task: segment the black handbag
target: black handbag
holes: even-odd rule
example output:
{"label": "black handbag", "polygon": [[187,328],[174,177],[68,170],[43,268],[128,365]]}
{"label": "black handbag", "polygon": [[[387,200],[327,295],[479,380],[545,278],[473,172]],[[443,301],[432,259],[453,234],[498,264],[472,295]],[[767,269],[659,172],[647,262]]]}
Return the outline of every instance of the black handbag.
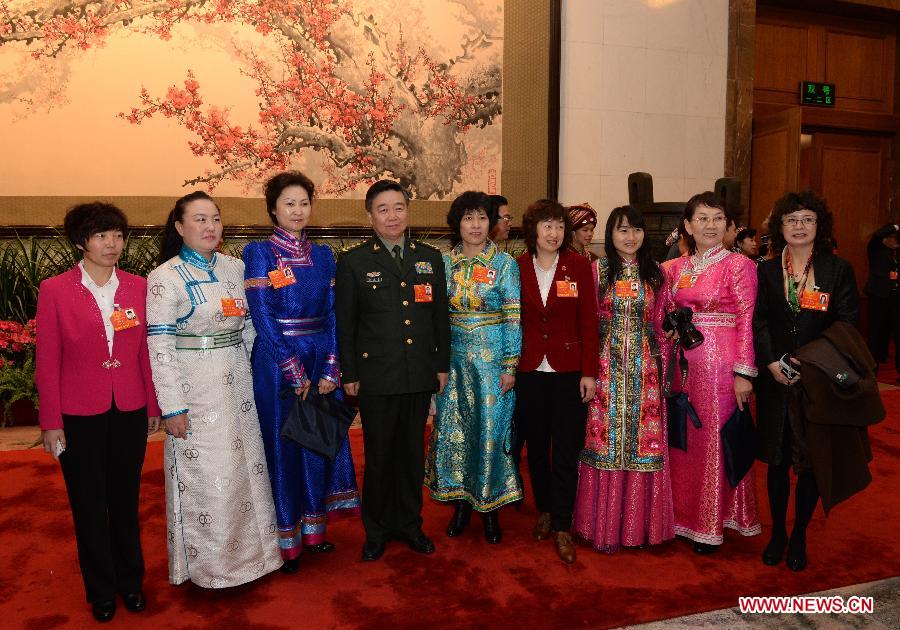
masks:
{"label": "black handbag", "polygon": [[356,410],[332,395],[322,395],[311,388],[305,400],[295,395],[291,389],[284,389],[281,394],[282,398],[289,396],[296,397],[285,419],[280,433],[281,437],[292,440],[300,445],[333,461],[356,415]]}
{"label": "black handbag", "polygon": [[722,427],[720,432],[722,444],[726,475],[732,489],[736,487],[750,470],[755,460],[757,451],[757,435],[749,407],[746,403],[743,410],[737,408],[728,420]]}

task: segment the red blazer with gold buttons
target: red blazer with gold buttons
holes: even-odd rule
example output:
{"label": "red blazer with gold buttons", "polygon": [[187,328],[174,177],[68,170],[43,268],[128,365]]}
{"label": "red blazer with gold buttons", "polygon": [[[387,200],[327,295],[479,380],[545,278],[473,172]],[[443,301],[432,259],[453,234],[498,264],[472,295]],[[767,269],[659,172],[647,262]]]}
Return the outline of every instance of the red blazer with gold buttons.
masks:
{"label": "red blazer with gold buttons", "polygon": [[146,405],[149,417],[160,415],[152,380],[147,341],[146,314],[147,281],[143,278],[116,269],[119,282],[114,301],[124,309],[134,308],[139,326],[114,333],[112,352],[110,357],[102,315],[92,294],[82,283],[82,271],[77,267],[44,281],[40,285],[36,322],[36,381],[39,397],[39,421],[43,430],[64,428],[62,415],[96,415],[109,411],[114,397],[118,410],[133,411]]}
{"label": "red blazer with gold buttons", "polygon": [[[569,251],[560,251],[555,275],[548,295],[546,307],[543,304],[531,253],[526,252],[517,258],[521,280],[521,311],[522,349],[518,370],[528,372],[536,370],[545,355],[552,369],[558,372],[580,372],[582,376],[597,377],[599,369],[599,344],[597,302],[594,296],[595,288],[589,261],[579,254]],[[578,297],[560,297],[557,292],[557,281],[576,282]]]}

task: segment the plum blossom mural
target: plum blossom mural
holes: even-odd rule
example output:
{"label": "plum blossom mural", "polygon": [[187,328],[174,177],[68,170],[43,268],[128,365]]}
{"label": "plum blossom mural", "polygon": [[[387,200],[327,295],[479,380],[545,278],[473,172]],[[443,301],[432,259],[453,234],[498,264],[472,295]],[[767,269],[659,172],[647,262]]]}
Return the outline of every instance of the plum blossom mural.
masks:
{"label": "plum blossom mural", "polygon": [[[179,161],[178,185],[258,192],[258,183],[275,170],[297,167],[315,173],[327,196],[358,196],[371,181],[384,177],[400,180],[419,199],[442,199],[469,188],[487,188],[488,172],[495,186],[501,163],[503,4],[501,0],[53,0],[31,2],[0,0],[0,57],[16,54],[16,60],[0,66],[0,113],[13,126],[41,116],[53,116],[70,105],[69,87],[88,66],[78,61],[89,55],[93,66],[119,68],[118,84],[130,86],[131,96],[124,100],[120,89],[111,102],[103,102],[104,133],[139,138],[151,144],[159,134],[171,136],[165,152],[190,154],[191,162]],[[144,49],[154,58],[147,67],[155,85],[147,86],[133,64],[104,60],[118,46]],[[224,87],[214,64],[200,63],[200,51],[213,47],[232,62],[218,67],[241,76]],[[169,48],[175,52],[171,60],[157,54]],[[158,77],[164,71],[168,85],[163,88]]]}

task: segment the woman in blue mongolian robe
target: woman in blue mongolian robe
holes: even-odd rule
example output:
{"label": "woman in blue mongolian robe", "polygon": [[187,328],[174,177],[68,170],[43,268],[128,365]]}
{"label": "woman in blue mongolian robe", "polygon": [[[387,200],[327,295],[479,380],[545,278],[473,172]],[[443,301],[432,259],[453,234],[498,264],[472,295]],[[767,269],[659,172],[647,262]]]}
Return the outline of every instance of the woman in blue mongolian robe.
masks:
{"label": "woman in blue mongolian robe", "polygon": [[451,360],[448,384],[443,394],[436,397],[437,409],[426,466],[426,484],[434,500],[455,502],[455,511],[446,532],[449,537],[457,536],[466,528],[473,508],[482,514],[485,536],[489,543],[500,543],[501,537],[497,509],[522,498],[521,482],[510,454],[512,444],[511,423],[515,403],[514,382],[520,351],[520,283],[516,261],[487,238],[498,219],[497,209],[484,193],[464,192],[452,204],[446,221],[454,233],[454,248],[444,256],[451,320]]}
{"label": "woman in blue mongolian robe", "polygon": [[325,539],[326,519],[342,513],[359,514],[359,497],[349,442],[346,436],[333,462],[279,435],[294,400],[293,396],[282,397],[282,391],[287,387],[304,398],[312,386],[320,393],[341,396],[335,332],[334,299],[335,260],[328,246],[312,244],[306,239],[304,229],[310,218],[314,184],[300,172],[292,171],[278,174],[267,181],[265,191],[268,212],[275,226],[272,236],[266,241],[249,243],[244,250],[246,293],[258,335],[252,353],[253,382],[278,521],[279,541],[287,572],[297,571],[301,551],[328,552],[335,547]]}

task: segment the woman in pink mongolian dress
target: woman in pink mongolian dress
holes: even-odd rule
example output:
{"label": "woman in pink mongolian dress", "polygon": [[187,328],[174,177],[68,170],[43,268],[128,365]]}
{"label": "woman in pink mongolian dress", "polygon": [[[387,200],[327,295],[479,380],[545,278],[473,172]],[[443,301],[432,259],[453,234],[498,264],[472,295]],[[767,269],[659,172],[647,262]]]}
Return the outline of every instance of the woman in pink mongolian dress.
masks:
{"label": "woman in pink mongolian dress", "polygon": [[599,299],[600,365],[596,394],[589,408],[585,447],[580,456],[576,505],[573,520],[573,532],[602,552],[614,553],[621,548],[658,544],[674,538],[673,510],[667,451],[665,408],[661,393],[659,351],[654,323],[656,297],[664,279],[645,241],[645,223],[641,213],[629,206],[613,209],[607,221],[604,240],[606,256],[592,264]]}
{"label": "woman in pink mongolian dress", "polygon": [[[684,391],[702,423],[701,428],[687,427],[686,451],[676,448],[669,449],[676,534],[694,541],[694,550],[700,554],[714,553],[724,540],[724,527],[731,528],[746,536],[759,534],[761,529],[757,514],[754,479],[751,471],[733,490],[726,477],[720,430],[736,409],[748,404],[752,388],[751,378],[756,376],[752,331],[752,319],[757,290],[757,277],[754,263],[746,257],[728,250],[723,244],[727,221],[724,204],[713,192],[703,192],[691,198],[685,208],[683,219],[691,254],[663,263],[665,283],[657,303],[659,311],[657,322],[677,308],[686,307],[693,311],[693,324],[704,337],[703,344],[684,353],[689,363],[687,380],[683,384],[676,368],[672,392]],[[665,364],[671,359],[672,341],[658,328]]]}

